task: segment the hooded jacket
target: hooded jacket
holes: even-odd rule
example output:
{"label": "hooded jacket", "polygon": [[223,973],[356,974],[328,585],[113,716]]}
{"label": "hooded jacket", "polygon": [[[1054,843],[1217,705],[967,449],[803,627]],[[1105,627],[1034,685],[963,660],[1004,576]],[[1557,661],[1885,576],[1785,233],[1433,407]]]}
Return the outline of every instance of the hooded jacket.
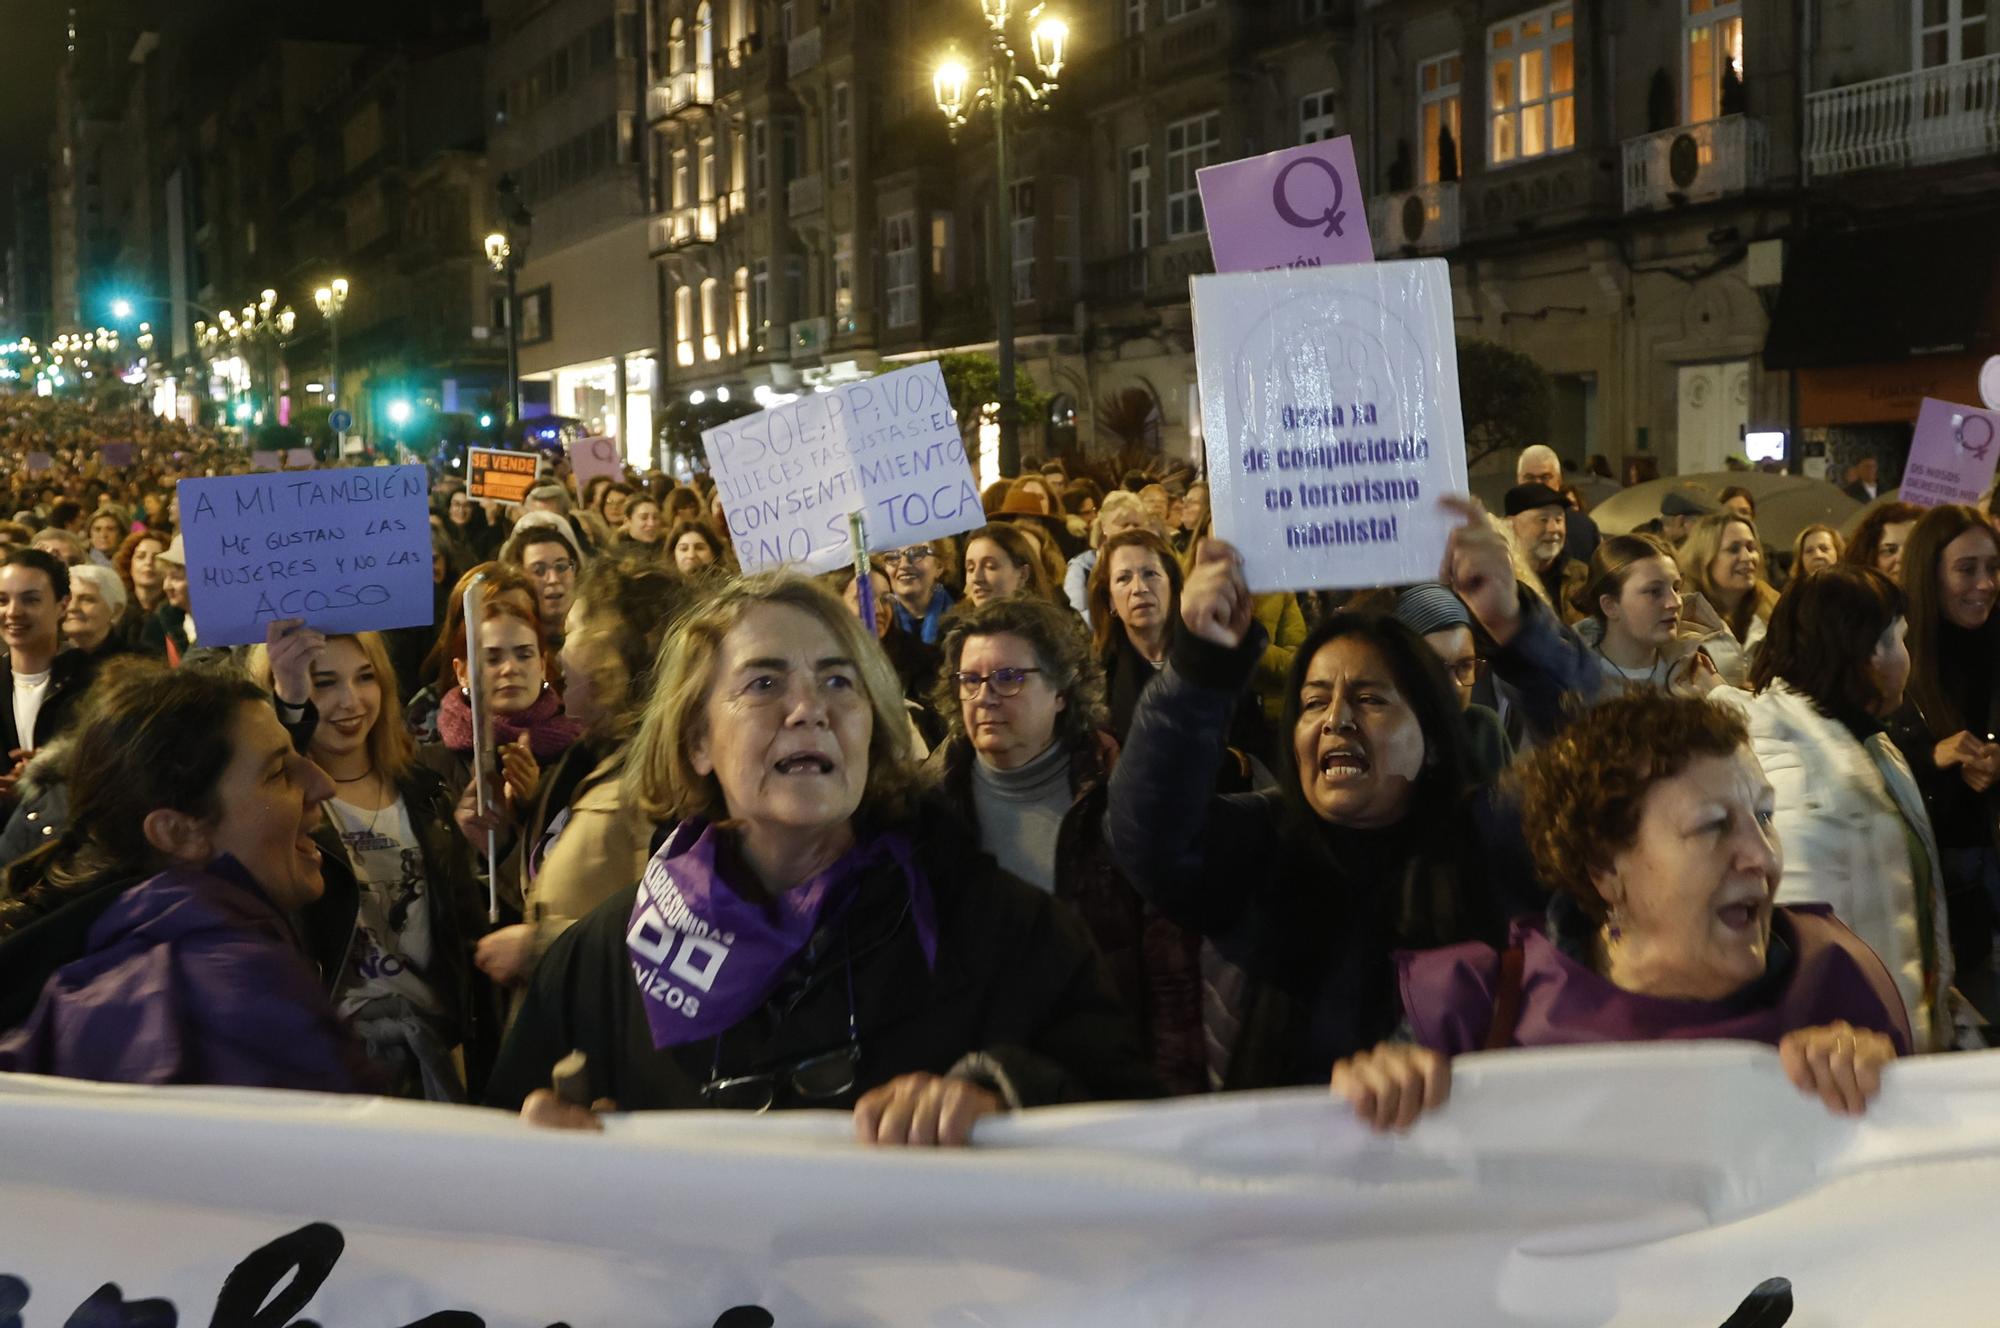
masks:
{"label": "hooded jacket", "polygon": [[[126,888],[104,885],[72,906],[98,906],[79,955],[50,975],[25,1023],[0,1040],[0,1070],[129,1083],[235,1085],[340,1092],[369,1091],[376,1080],[359,1047],[339,1025],[289,919],[240,865],[226,856],[201,869],[173,868]],[[10,938],[0,955],[7,957],[36,925],[60,919],[57,912]]]}

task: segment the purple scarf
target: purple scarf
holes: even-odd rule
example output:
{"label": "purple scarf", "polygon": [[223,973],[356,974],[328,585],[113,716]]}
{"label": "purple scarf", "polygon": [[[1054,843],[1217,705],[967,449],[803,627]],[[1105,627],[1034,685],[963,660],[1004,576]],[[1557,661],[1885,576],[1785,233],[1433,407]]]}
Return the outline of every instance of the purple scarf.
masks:
{"label": "purple scarf", "polygon": [[[548,764],[569,748],[582,735],[581,723],[563,714],[561,698],[553,688],[545,685],[535,702],[526,710],[512,715],[493,715],[495,742],[501,745],[516,741],[525,732],[529,737],[530,749],[539,763]],[[474,745],[473,722],[469,701],[462,689],[447,689],[440,701],[437,714],[437,731],[446,748],[460,755],[470,755]]]}
{"label": "purple scarf", "polygon": [[737,1025],[766,1002],[789,966],[825,919],[835,920],[852,904],[866,871],[886,854],[901,868],[908,886],[912,916],[927,964],[935,969],[937,941],[935,910],[929,887],[915,863],[907,837],[891,832],[860,841],[828,869],[780,895],[769,908],[744,900],[722,878],[715,859],[722,832],[708,822],[692,818],[678,826],[646,866],[628,926],[627,946],[655,1047],[660,1049],[714,1037]]}

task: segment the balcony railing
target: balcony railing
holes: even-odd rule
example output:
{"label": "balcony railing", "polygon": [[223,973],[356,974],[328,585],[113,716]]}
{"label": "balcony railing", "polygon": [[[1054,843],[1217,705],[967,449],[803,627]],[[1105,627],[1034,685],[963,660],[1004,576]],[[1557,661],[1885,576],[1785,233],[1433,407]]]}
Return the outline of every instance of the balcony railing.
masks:
{"label": "balcony railing", "polygon": [[719,220],[725,222],[745,215],[748,211],[747,189],[738,188],[729,191],[721,197],[719,208]]}
{"label": "balcony railing", "polygon": [[2000,152],[2000,53],[1980,58],[1810,94],[1807,98],[1806,168],[1809,178],[1877,168],[1904,168]]}
{"label": "balcony railing", "polygon": [[1762,119],[1739,114],[1626,140],[1623,145],[1623,209],[1627,212],[1663,208],[1735,195],[1764,184],[1768,173],[1768,132]]}
{"label": "balcony railing", "polygon": [[717,232],[717,219],[716,206],[712,201],[677,208],[671,215],[672,227],[671,248],[682,248],[715,242]]}
{"label": "balcony railing", "polygon": [[822,52],[822,41],[821,30],[815,27],[792,38],[787,47],[787,62],[789,75],[795,77],[811,70],[819,64]]}
{"label": "balcony railing", "polygon": [[673,112],[692,107],[707,107],[714,102],[714,71],[712,65],[699,65],[669,77],[669,111]]}
{"label": "balcony railing", "polygon": [[648,229],[648,247],[650,256],[658,256],[667,252],[673,248],[673,234],[674,218],[670,215],[656,215],[650,219]]}
{"label": "balcony railing", "polygon": [[1385,195],[1371,201],[1369,224],[1376,256],[1386,257],[1410,251],[1432,253],[1447,251],[1459,245],[1461,228],[1460,187],[1456,181],[1425,184],[1406,192]]}
{"label": "balcony railing", "polygon": [[824,189],[821,175],[815,174],[792,180],[787,187],[788,215],[795,219],[821,211],[824,207]]}
{"label": "balcony railing", "polygon": [[822,316],[791,322],[789,339],[792,359],[798,360],[815,358],[822,354],[827,344],[829,331],[829,320]]}

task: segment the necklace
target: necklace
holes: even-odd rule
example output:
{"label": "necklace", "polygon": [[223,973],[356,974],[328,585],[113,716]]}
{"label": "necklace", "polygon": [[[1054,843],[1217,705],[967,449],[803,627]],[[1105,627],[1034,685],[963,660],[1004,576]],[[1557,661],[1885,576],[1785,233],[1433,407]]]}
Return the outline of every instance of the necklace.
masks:
{"label": "necklace", "polygon": [[[374,810],[365,827],[359,827],[360,809],[355,807],[355,818],[357,832],[373,838],[382,813],[394,800],[380,803]],[[376,772],[372,770],[365,775],[351,780],[336,780],[336,784],[350,784],[378,778]],[[344,839],[349,832],[342,816],[335,810],[336,829]],[[330,800],[329,810],[334,811],[332,804],[343,806],[353,806],[338,799]]]}

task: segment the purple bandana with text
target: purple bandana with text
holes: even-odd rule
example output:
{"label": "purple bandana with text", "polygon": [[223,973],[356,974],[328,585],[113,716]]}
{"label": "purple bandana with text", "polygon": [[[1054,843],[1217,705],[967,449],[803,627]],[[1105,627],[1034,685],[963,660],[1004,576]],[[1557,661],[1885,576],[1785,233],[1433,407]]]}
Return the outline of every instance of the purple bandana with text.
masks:
{"label": "purple bandana with text", "polygon": [[896,860],[908,883],[912,916],[927,963],[935,968],[937,935],[934,901],[904,836],[888,832],[858,843],[824,872],[780,895],[769,909],[741,898],[719,875],[715,858],[721,831],[698,818],[680,824],[647,864],[628,927],[628,951],[656,1049],[718,1036],[761,1007],[829,911],[847,908],[867,870],[884,854]]}

